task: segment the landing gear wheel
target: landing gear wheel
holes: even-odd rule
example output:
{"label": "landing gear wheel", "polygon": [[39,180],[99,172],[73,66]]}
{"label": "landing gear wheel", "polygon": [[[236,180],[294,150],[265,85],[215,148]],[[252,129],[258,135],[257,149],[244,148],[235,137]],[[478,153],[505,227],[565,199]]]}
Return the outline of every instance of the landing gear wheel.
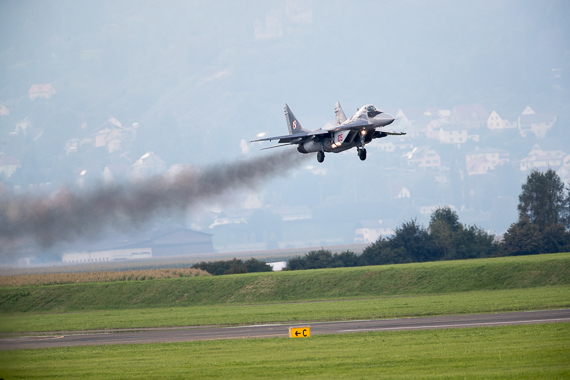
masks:
{"label": "landing gear wheel", "polygon": [[325,158],[325,155],[323,151],[319,151],[317,154],[317,160],[320,164],[321,163],[324,161]]}
{"label": "landing gear wheel", "polygon": [[362,159],[362,161],[366,160],[366,149],[363,148],[358,151],[358,155],[361,161]]}

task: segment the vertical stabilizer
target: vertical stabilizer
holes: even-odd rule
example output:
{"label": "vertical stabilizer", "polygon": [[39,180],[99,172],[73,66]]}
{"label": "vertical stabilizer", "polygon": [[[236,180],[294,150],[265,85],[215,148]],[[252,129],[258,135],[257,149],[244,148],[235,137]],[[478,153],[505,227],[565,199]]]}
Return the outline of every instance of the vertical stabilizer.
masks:
{"label": "vertical stabilizer", "polygon": [[288,129],[290,134],[294,134],[303,132],[307,131],[303,129],[300,123],[296,118],[287,104],[286,103],[284,108]]}
{"label": "vertical stabilizer", "polygon": [[337,126],[341,124],[347,120],[346,116],[339,102],[338,101],[335,105],[335,118],[336,124]]}

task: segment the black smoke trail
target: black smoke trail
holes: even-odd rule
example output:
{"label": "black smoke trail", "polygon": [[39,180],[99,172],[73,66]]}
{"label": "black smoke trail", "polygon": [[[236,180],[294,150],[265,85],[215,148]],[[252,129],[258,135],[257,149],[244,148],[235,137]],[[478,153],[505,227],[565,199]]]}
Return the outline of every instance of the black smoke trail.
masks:
{"label": "black smoke trail", "polygon": [[0,200],[0,252],[7,252],[25,242],[31,242],[45,248],[63,242],[69,242],[82,238],[94,238],[111,228],[125,232],[136,228],[157,217],[168,217],[192,208],[230,196],[232,191],[244,189],[254,189],[273,177],[282,176],[298,167],[305,156],[293,150],[285,150],[277,153],[245,159],[241,159],[229,164],[219,164],[200,170],[191,168],[185,169],[174,175],[167,174],[128,184],[98,187],[90,190],[73,192],[63,189],[51,196],[23,195],[4,195]]}

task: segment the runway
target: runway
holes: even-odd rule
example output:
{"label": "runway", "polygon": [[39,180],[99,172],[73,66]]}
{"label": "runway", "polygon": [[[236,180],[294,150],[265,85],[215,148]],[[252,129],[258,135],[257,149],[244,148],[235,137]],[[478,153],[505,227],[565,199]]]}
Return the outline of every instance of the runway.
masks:
{"label": "runway", "polygon": [[24,336],[10,336],[0,339],[0,351],[19,349],[65,347],[91,345],[180,342],[202,340],[288,337],[288,327],[310,326],[311,335],[352,333],[357,332],[419,330],[515,325],[541,323],[570,322],[570,309],[553,310],[503,313],[431,317],[331,322],[316,322],[301,324],[267,324],[251,326],[223,327],[188,327],[166,328],[131,329],[41,333],[31,333]]}

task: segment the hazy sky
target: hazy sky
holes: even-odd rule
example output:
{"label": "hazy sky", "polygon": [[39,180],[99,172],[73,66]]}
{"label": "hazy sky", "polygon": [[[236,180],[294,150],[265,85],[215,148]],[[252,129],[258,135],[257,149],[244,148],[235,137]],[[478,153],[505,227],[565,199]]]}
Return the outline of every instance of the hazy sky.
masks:
{"label": "hazy sky", "polygon": [[[0,102],[9,106],[11,115],[0,119],[0,142],[4,151],[20,159],[23,169],[7,185],[49,182],[55,184],[73,182],[81,170],[99,174],[109,164],[129,165],[149,150],[156,152],[169,166],[176,163],[207,165],[235,159],[243,154],[244,143],[263,131],[274,135],[286,133],[283,104],[288,103],[305,128],[315,129],[334,119],[334,103],[340,100],[348,116],[358,107],[370,103],[392,112],[407,106],[452,108],[457,105],[479,103],[513,121],[528,103],[558,115],[558,125],[568,125],[570,59],[570,2],[566,1],[313,1],[293,0],[251,1],[1,1],[0,13]],[[384,164],[373,157],[362,164],[355,156],[328,155],[321,176],[305,169],[291,179],[274,181],[266,188],[265,197],[285,204],[343,202],[359,191],[359,196],[381,199],[386,193],[386,175],[381,171]],[[139,124],[136,140],[120,155],[86,148],[77,155],[67,156],[63,148],[69,139],[88,139],[111,115],[125,125]],[[31,84],[52,82],[59,93],[49,101],[31,101],[26,94]],[[21,120],[28,120],[31,126],[27,136],[11,134]],[[509,197],[511,204],[517,196],[512,191],[494,194],[486,203],[490,204],[498,197]],[[250,146],[248,155],[257,155],[259,146]],[[425,202],[442,203],[443,195],[436,198]],[[410,214],[390,212],[391,218]],[[420,182],[419,174],[407,182]],[[343,178],[343,184],[334,184],[336,178]],[[377,211],[369,217],[382,218]]]}

